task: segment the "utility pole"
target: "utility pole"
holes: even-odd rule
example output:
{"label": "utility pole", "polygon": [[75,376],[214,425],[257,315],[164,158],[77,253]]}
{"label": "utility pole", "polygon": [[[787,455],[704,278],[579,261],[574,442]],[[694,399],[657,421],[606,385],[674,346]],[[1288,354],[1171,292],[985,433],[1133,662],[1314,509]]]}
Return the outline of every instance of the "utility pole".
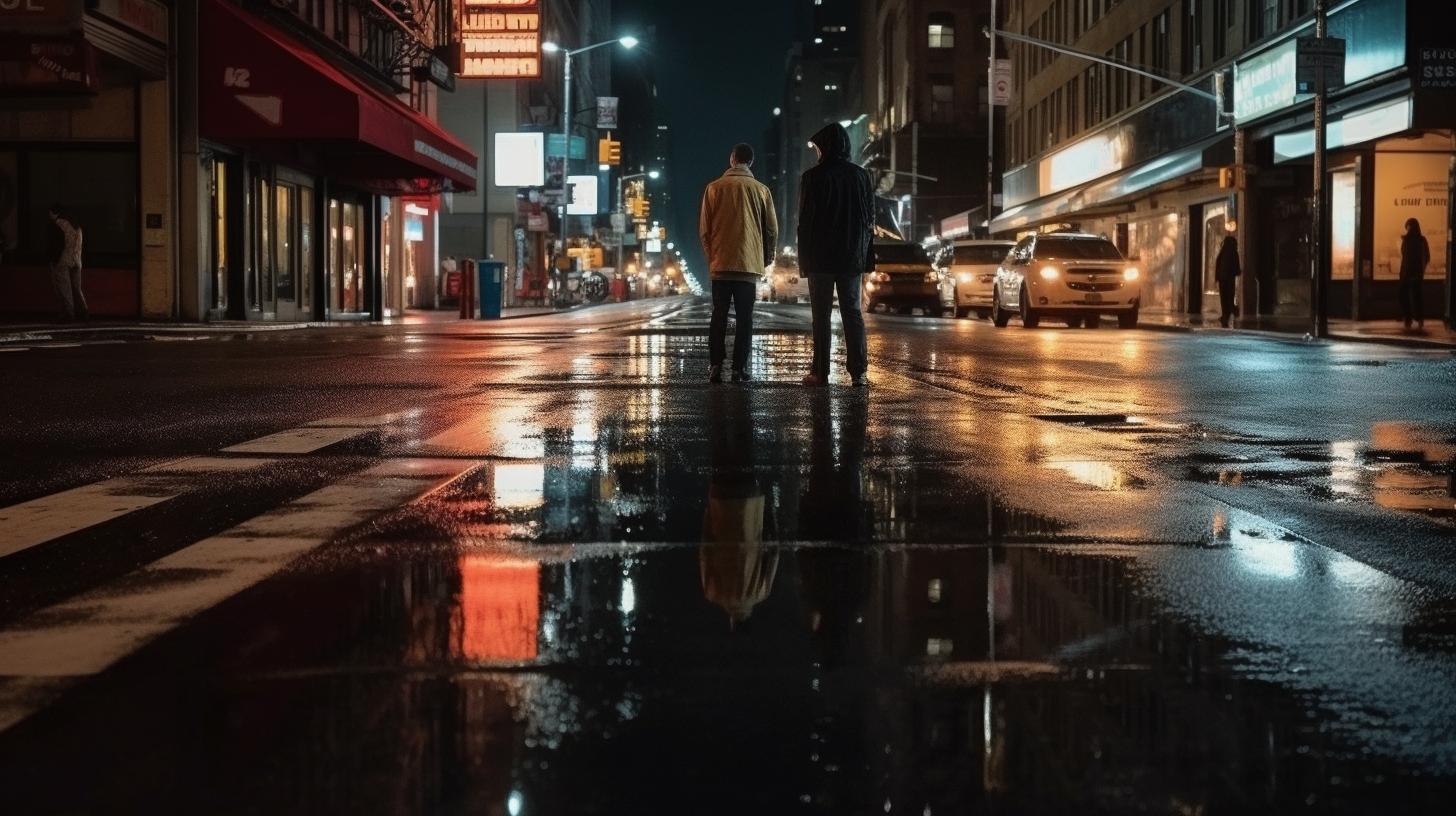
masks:
{"label": "utility pole", "polygon": [[986,130],[987,140],[986,150],[987,154],[985,212],[985,237],[990,238],[990,225],[993,217],[994,183],[995,166],[994,157],[994,128],[996,104],[995,82],[996,66],[996,33],[998,24],[997,11],[997,0],[990,0],[990,25],[986,33],[989,39],[987,77],[987,126]]}
{"label": "utility pole", "polygon": [[[1328,293],[1330,273],[1324,239],[1326,215],[1324,174],[1326,161],[1325,110],[1327,77],[1325,67],[1322,61],[1317,69],[1313,115],[1314,145],[1311,214],[1311,253],[1312,285],[1311,289],[1312,335],[1318,338],[1328,337]],[[1326,38],[1327,26],[1324,0],[1315,0],[1315,38],[1322,41]]]}

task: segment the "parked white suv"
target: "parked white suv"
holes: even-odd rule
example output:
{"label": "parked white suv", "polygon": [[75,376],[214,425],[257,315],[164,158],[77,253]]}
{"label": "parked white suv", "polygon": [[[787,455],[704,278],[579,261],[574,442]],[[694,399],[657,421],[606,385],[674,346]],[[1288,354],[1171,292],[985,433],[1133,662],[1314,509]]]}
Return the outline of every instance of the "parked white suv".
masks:
{"label": "parked white suv", "polygon": [[1005,327],[1013,314],[1019,314],[1024,327],[1036,327],[1042,318],[1062,319],[1070,326],[1096,327],[1103,315],[1116,316],[1120,328],[1133,328],[1137,325],[1141,296],[1140,273],[1108,238],[1079,232],[1053,232],[1028,236],[1017,243],[997,270],[992,294],[991,317],[996,327]]}
{"label": "parked white suv", "polygon": [[964,317],[974,312],[983,318],[990,317],[995,276],[1000,264],[1015,245],[1015,241],[994,239],[962,239],[947,244],[938,255],[938,266],[944,274],[942,305],[956,317]]}

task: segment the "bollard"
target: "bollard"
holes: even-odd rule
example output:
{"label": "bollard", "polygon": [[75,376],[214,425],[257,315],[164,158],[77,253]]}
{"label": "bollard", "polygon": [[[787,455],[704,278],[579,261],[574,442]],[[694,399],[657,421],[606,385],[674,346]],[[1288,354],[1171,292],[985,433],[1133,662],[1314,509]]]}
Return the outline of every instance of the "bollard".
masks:
{"label": "bollard", "polygon": [[461,261],[459,270],[461,274],[460,291],[460,304],[459,319],[470,319],[474,317],[475,286],[475,260],[467,258]]}

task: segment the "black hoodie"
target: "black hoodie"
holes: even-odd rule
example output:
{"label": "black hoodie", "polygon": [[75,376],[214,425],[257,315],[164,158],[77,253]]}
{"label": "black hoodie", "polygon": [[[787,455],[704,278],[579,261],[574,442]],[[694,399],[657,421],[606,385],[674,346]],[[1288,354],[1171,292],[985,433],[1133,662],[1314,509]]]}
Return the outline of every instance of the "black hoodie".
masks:
{"label": "black hoodie", "polygon": [[874,188],[869,172],[850,160],[851,150],[849,135],[843,126],[832,122],[813,135],[809,141],[820,148],[821,156],[817,165],[803,173],[800,180],[797,237],[800,268],[804,274],[851,274],[874,270],[874,259],[871,247],[874,227]]}

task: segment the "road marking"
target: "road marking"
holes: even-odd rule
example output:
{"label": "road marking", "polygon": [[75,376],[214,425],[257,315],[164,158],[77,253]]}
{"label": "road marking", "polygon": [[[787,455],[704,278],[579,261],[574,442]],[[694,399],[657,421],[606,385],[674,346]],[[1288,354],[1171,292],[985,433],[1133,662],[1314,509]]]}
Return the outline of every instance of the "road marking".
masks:
{"label": "road marking", "polygon": [[292,455],[310,453],[362,434],[372,428],[346,427],[306,427],[292,429],[221,449],[223,452],[253,454]]}
{"label": "road marking", "polygon": [[[0,558],[182,495],[194,485],[194,480],[169,480],[161,475],[122,477],[80,487],[0,509]],[[259,459],[189,458],[148,467],[143,473],[179,472],[188,473],[223,470],[242,470],[258,467],[273,460]]]}
{"label": "road marking", "polygon": [[335,535],[380,513],[416,499],[478,466],[478,461],[409,459],[385,462],[178,551],[99,588],[34,613],[0,633],[0,717],[0,730],[6,729],[48,704],[81,677],[97,674],[205,610],[279,572],[299,556],[330,541]]}

